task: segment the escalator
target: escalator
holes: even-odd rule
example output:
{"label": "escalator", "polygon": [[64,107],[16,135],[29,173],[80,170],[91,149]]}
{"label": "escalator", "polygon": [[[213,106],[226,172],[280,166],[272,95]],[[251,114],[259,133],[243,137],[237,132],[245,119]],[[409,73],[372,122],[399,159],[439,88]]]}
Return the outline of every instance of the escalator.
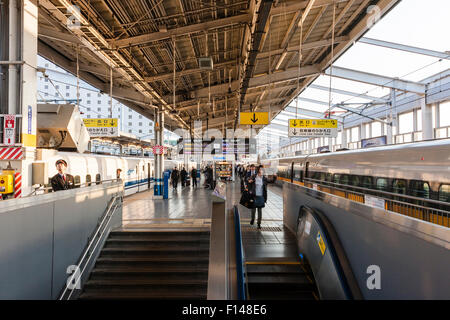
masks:
{"label": "escalator", "polygon": [[210,231],[184,231],[112,231],[109,235],[93,268],[79,298],[83,300],[98,299],[206,299],[207,295]]}
{"label": "escalator", "polygon": [[287,261],[267,260],[269,261],[246,263],[247,284],[248,292],[247,298],[250,300],[318,300],[318,295],[312,272],[307,262],[291,261]]}
{"label": "escalator", "polygon": [[[242,273],[237,275],[238,281],[245,284],[246,291],[241,296],[249,300],[332,300],[341,299],[345,300],[362,299],[362,295],[340,240],[332,225],[320,211],[302,205],[297,217],[297,228],[295,236],[289,231],[285,232],[284,237],[290,237],[294,240],[278,244],[275,258],[273,249],[268,249],[268,245],[250,245],[251,241],[259,240],[260,236],[252,236],[245,241],[235,242],[242,247],[242,259],[236,259],[242,262]],[[239,226],[236,233],[236,238],[241,239],[246,234],[241,232]],[[239,212],[235,206],[236,220],[240,225]]]}

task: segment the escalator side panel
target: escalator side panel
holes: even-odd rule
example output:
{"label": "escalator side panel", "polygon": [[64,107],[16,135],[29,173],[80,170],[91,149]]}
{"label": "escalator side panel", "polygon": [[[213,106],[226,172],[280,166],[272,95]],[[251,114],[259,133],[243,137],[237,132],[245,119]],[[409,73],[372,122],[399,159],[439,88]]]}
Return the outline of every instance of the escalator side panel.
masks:
{"label": "escalator side panel", "polygon": [[336,256],[327,232],[313,214],[308,210],[302,209],[301,215],[299,219],[297,236],[297,240],[299,251],[307,257],[315,279],[319,293],[321,299],[327,300],[329,299],[338,300],[351,299],[353,298],[343,277],[339,264],[336,260]]}

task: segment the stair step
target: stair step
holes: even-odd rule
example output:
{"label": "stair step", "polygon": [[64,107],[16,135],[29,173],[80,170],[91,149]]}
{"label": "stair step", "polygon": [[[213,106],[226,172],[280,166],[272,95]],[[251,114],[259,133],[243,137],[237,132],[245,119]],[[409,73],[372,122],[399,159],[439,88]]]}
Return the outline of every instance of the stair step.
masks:
{"label": "stair step", "polygon": [[90,276],[90,280],[118,279],[137,279],[146,280],[153,279],[168,280],[197,279],[208,280],[208,269],[202,268],[204,270],[188,270],[185,268],[176,272],[169,272],[159,271],[155,272],[154,270],[149,271],[145,269],[139,269],[123,268],[121,269],[112,270],[108,269],[95,269],[91,272]]}
{"label": "stair step", "polygon": [[200,267],[209,266],[209,257],[176,256],[170,257],[146,257],[141,256],[137,257],[127,256],[125,257],[99,257],[96,262],[96,267],[104,267],[113,265],[116,266],[128,266],[133,267],[138,266],[143,267],[141,266],[161,267],[159,268],[167,267],[171,267],[175,265],[189,266],[192,267],[196,266]]}
{"label": "stair step", "polygon": [[183,279],[112,279],[90,280],[87,281],[84,287],[85,290],[89,290],[91,288],[105,288],[105,290],[109,290],[111,288],[125,288],[130,287],[137,288],[141,290],[145,288],[171,288],[176,290],[178,288],[187,286],[191,288],[202,288],[207,286],[208,279],[194,279]]}
{"label": "stair step", "polygon": [[207,296],[206,290],[197,291],[193,290],[189,292],[170,290],[172,291],[163,291],[159,290],[147,291],[142,291],[131,289],[132,290],[108,291],[99,291],[91,290],[87,292],[82,293],[79,298],[81,300],[108,299],[161,299],[168,300],[166,299],[187,300],[206,300]]}
{"label": "stair step", "polygon": [[208,272],[208,265],[204,266],[174,266],[168,267],[152,266],[140,267],[138,266],[126,267],[119,265],[112,265],[112,266],[96,268],[92,270],[92,273],[126,273],[133,274],[131,273],[163,274],[176,274],[180,273],[185,274],[194,274]]}
{"label": "stair step", "polygon": [[184,238],[176,239],[170,238],[149,238],[151,239],[145,238],[111,238],[106,240],[105,247],[114,246],[126,246],[130,245],[145,246],[149,245],[160,246],[183,245],[191,245],[189,246],[204,245],[209,246],[210,238],[198,238],[200,239]]}
{"label": "stair step", "polygon": [[208,238],[209,240],[210,235],[210,231],[175,231],[177,232],[169,231],[147,231],[149,232],[143,231],[113,231],[109,234],[112,239],[123,238],[138,238],[143,239],[141,238],[149,239],[156,238],[154,239],[163,238],[175,239],[182,238]]}

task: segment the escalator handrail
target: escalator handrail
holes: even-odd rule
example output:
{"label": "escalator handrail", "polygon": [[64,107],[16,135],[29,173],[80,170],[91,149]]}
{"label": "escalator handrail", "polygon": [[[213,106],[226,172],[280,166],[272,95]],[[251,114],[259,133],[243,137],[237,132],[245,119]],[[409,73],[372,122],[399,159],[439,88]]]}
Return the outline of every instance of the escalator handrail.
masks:
{"label": "escalator handrail", "polygon": [[333,226],[326,216],[321,212],[319,210],[313,209],[307,206],[301,206],[299,212],[299,220],[300,218],[300,213],[304,210],[308,211],[316,220],[322,232],[324,237],[328,243],[328,248],[330,252],[331,258],[336,268],[337,273],[342,286],[348,299],[355,300],[362,300],[363,296],[344,249],[340,240]]}
{"label": "escalator handrail", "polygon": [[238,293],[238,300],[246,300],[245,280],[244,277],[244,262],[242,237],[240,219],[239,211],[237,206],[234,206],[234,211],[235,231],[236,239],[235,243],[236,247],[236,267],[237,271]]}

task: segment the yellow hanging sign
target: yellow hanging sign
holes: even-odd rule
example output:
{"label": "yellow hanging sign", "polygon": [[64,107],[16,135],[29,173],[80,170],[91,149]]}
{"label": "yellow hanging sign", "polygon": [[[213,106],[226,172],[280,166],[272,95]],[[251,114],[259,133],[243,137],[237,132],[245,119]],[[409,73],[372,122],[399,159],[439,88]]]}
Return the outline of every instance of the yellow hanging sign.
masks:
{"label": "yellow hanging sign", "polygon": [[292,128],[337,128],[338,124],[338,121],[334,119],[289,119],[289,127]]}
{"label": "yellow hanging sign", "polygon": [[265,125],[269,124],[269,117],[268,112],[241,112],[240,115],[240,124],[243,125]]}
{"label": "yellow hanging sign", "polygon": [[116,118],[93,118],[91,119],[83,119],[84,123],[86,127],[112,127],[117,128],[118,126],[118,119]]}

